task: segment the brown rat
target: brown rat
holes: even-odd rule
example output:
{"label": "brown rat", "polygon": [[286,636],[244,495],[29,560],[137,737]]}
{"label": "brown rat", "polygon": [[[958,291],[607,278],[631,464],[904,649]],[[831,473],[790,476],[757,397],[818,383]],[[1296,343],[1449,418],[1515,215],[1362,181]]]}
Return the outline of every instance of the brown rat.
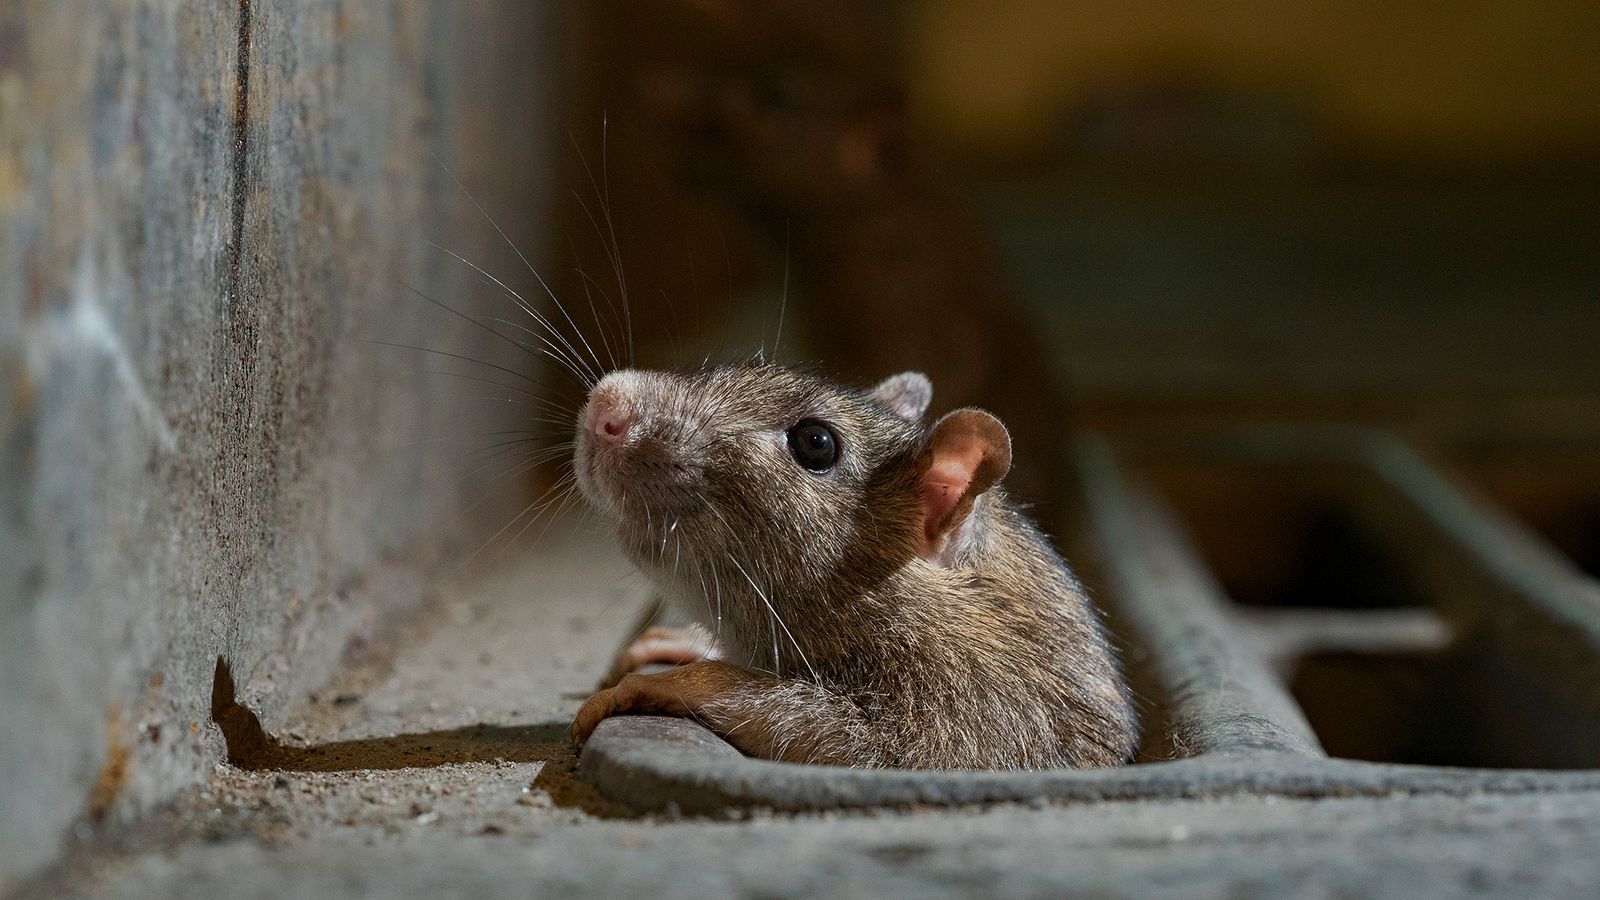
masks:
{"label": "brown rat", "polygon": [[577,482],[592,505],[615,524],[619,544],[671,603],[700,624],[688,634],[652,630],[624,654],[623,668],[661,661],[680,664],[660,674],[631,674],[587,700],[572,725],[580,745],[604,717],[628,712],[691,716],[749,755],[779,760],[874,767],[983,769],[1110,766],[1127,761],[1135,745],[1135,713],[1096,612],[1069,568],[997,485],[1011,465],[1010,437],[998,418],[969,407],[924,425],[932,385],[921,373],[902,373],[863,393],[787,367],[757,361],[681,374],[627,370],[610,373],[593,388],[579,422],[575,463]]}

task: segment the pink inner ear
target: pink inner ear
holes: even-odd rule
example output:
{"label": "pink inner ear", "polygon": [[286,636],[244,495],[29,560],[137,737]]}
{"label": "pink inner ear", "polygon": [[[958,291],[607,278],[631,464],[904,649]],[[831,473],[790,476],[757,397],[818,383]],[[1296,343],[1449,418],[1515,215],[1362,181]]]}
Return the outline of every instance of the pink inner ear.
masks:
{"label": "pink inner ear", "polygon": [[949,442],[938,448],[935,457],[923,476],[924,520],[924,539],[931,542],[938,539],[946,526],[953,524],[945,521],[970,487],[974,473],[983,459],[984,448],[981,441],[965,436]]}

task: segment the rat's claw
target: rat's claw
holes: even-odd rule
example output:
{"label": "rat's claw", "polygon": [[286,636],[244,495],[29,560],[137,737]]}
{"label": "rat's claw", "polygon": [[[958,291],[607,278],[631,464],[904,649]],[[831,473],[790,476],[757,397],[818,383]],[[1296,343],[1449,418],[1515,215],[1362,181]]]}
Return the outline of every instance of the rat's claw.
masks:
{"label": "rat's claw", "polygon": [[615,688],[607,688],[596,693],[586,700],[576,715],[569,730],[569,736],[575,747],[581,750],[600,722],[617,711],[617,693]]}
{"label": "rat's claw", "polygon": [[661,673],[646,675],[628,674],[614,687],[603,689],[586,700],[575,717],[569,733],[573,743],[581,749],[601,720],[613,715],[631,713],[682,716],[692,715],[695,707],[715,692],[726,692],[726,677],[720,684],[714,676],[708,682],[707,673],[733,669],[722,662],[692,662]]}

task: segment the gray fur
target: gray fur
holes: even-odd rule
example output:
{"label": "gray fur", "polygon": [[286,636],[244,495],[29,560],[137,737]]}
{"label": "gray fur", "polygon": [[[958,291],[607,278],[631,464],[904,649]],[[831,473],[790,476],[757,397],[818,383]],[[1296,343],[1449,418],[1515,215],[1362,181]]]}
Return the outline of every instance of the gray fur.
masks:
{"label": "gray fur", "polygon": [[[777,759],[859,766],[980,769],[1108,766],[1127,762],[1137,739],[1128,693],[1096,612],[1076,579],[1035,527],[994,487],[980,497],[947,565],[916,554],[921,518],[920,477],[928,431],[907,409],[788,368],[758,362],[686,374],[618,372],[596,386],[640,417],[625,447],[590,447],[580,428],[577,455],[578,483],[592,503],[615,520],[620,544],[669,600],[712,632],[725,655],[718,688],[692,714],[749,754]],[[821,476],[795,465],[782,439],[789,426],[808,417],[826,421],[839,433],[840,462]]]}

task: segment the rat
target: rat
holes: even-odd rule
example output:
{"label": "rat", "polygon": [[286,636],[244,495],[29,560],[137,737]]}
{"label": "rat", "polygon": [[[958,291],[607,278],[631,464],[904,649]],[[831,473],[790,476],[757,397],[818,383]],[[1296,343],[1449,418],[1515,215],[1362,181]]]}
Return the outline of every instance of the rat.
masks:
{"label": "rat", "polygon": [[[1130,759],[1138,731],[1130,696],[1096,610],[1069,567],[999,486],[1012,464],[1011,436],[998,417],[969,406],[925,424],[933,386],[920,372],[904,372],[862,391],[759,358],[686,372],[614,370],[595,384],[578,419],[574,464],[576,480],[587,501],[613,525],[622,550],[675,608],[696,621],[689,629],[650,629],[619,655],[612,684],[587,699],[572,722],[571,736],[580,748],[603,718],[633,713],[692,717],[749,756],[784,761],[866,767],[997,769],[1116,766]],[[660,661],[675,667],[647,675],[631,670]]]}

